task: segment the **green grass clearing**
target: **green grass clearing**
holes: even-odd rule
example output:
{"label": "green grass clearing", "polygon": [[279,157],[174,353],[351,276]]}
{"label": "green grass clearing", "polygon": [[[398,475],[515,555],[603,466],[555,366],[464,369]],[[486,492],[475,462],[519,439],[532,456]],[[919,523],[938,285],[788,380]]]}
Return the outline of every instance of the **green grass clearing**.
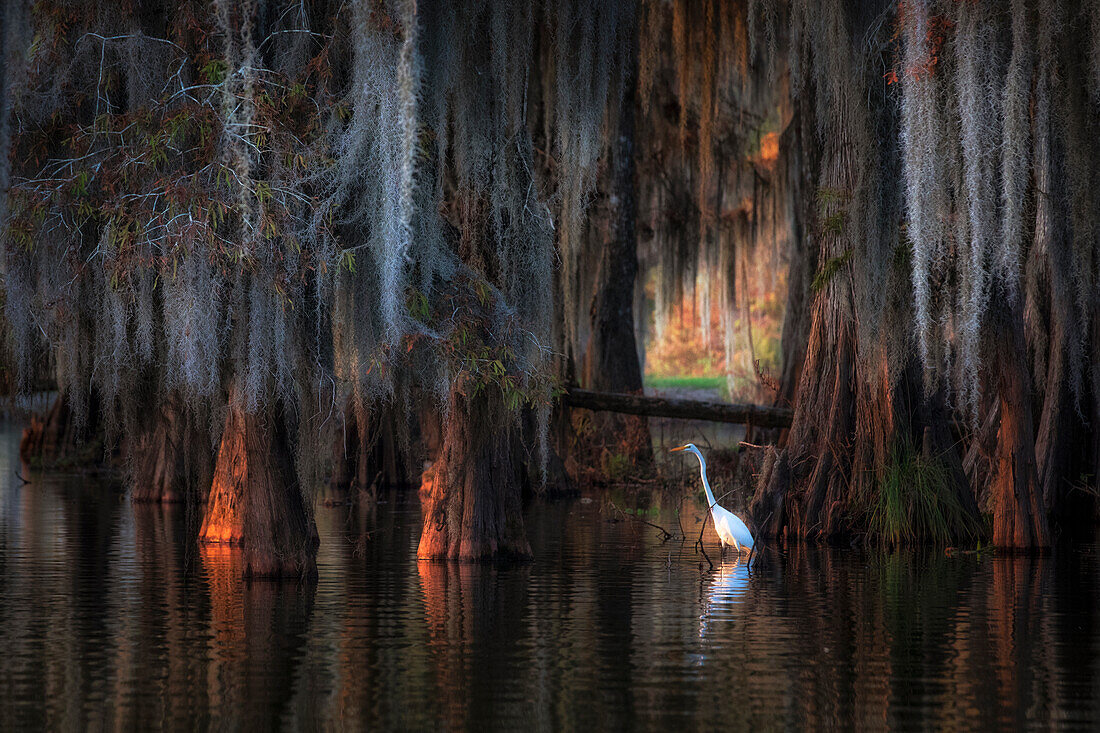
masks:
{"label": "green grass clearing", "polygon": [[659,390],[709,390],[716,391],[725,399],[727,392],[727,382],[724,376],[705,377],[687,376],[651,376],[647,375],[644,380],[646,387]]}

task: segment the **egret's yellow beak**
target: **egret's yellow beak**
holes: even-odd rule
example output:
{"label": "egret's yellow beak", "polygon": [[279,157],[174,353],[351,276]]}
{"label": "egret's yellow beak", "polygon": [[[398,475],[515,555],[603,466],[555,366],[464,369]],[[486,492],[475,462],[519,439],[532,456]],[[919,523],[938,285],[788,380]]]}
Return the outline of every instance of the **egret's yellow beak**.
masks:
{"label": "egret's yellow beak", "polygon": [[687,445],[683,445],[683,446],[676,447],[671,449],[670,452],[678,452],[687,450],[688,446]]}

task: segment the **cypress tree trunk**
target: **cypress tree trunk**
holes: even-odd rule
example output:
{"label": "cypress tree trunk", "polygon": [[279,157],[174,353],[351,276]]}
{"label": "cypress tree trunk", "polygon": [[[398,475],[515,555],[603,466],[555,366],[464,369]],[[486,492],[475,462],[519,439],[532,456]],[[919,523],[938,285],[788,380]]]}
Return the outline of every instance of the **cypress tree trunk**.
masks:
{"label": "cypress tree trunk", "polygon": [[[857,391],[870,382],[858,367],[855,325],[851,320],[852,306],[851,277],[847,268],[840,268],[808,297],[809,330],[794,403],[795,411],[788,439],[788,454],[778,459],[784,470],[769,471],[770,480],[786,479],[790,484],[769,486],[764,503],[773,518],[780,513],[785,526],[770,525],[770,530],[801,538],[838,540],[845,531],[848,504],[862,475],[852,471],[855,456],[868,447],[859,439],[880,432],[880,427],[891,424],[890,403],[877,396],[859,403]],[[828,218],[847,216],[839,195],[816,211],[817,186],[798,186],[795,206],[808,218],[803,224],[803,239],[794,245],[814,254],[805,258],[823,263],[842,256],[850,245],[843,230],[825,231],[820,222]],[[858,180],[858,156],[851,151],[852,140],[834,137],[822,152],[811,150],[803,159],[802,183],[817,182],[839,192],[852,192]],[[812,145],[814,97],[806,96],[798,119],[805,142]],[[785,326],[798,328],[798,321],[788,321]],[[782,512],[778,512],[778,494],[782,496]],[[751,511],[755,518],[763,509]]]}
{"label": "cypress tree trunk", "polygon": [[815,138],[813,129],[807,129],[807,121],[813,117],[800,111],[803,103],[796,103],[791,122],[781,141],[785,162],[789,196],[792,202],[790,221],[790,260],[787,297],[782,330],[781,353],[781,373],[778,381],[779,391],[774,402],[781,406],[792,406],[795,401],[808,344],[811,319],[809,310],[812,302],[811,282],[817,267],[818,254],[816,248],[803,246],[807,239],[807,231],[814,218],[814,198],[811,194],[819,165],[812,142]]}
{"label": "cypress tree trunk", "polygon": [[[1035,203],[1035,236],[1028,266],[1025,335],[1036,357],[1034,376],[1039,421],[1036,434],[1035,455],[1043,507],[1050,521],[1064,528],[1090,509],[1083,493],[1070,497],[1069,479],[1090,472],[1086,462],[1088,426],[1077,413],[1072,382],[1084,359],[1080,350],[1086,338],[1073,333],[1078,323],[1074,300],[1074,248],[1080,244],[1076,239],[1087,235],[1072,229],[1079,222],[1073,217],[1060,216],[1059,211],[1073,211],[1067,178],[1069,174],[1064,163],[1066,153],[1063,138],[1051,134],[1053,125],[1048,105],[1038,104],[1033,118],[1035,137],[1034,186],[1039,193]],[[1076,503],[1080,512],[1070,512],[1070,503]]]}
{"label": "cypress tree trunk", "polygon": [[1018,304],[1011,307],[999,325],[998,348],[993,355],[994,369],[998,371],[997,390],[1000,406],[1000,425],[994,452],[991,494],[994,515],[993,540],[998,547],[1009,550],[1027,550],[1049,546],[1049,534],[1037,470],[1030,385],[1026,361],[1020,356],[1026,352],[1022,313]]}
{"label": "cypress tree trunk", "polygon": [[1088,435],[1088,430],[1074,411],[1070,386],[1067,382],[1070,369],[1068,363],[1068,329],[1071,325],[1066,322],[1067,304],[1058,304],[1059,300],[1068,300],[1069,294],[1054,279],[1051,284],[1051,301],[1048,359],[1043,396],[1035,442],[1035,455],[1043,508],[1051,520],[1061,525],[1072,518],[1067,515],[1068,493],[1068,479],[1076,463],[1075,458],[1080,450],[1082,437]]}
{"label": "cypress tree trunk", "polygon": [[87,466],[96,462],[102,458],[102,433],[100,433],[99,401],[93,393],[88,399],[87,415],[83,427],[78,427],[67,395],[59,394],[45,415],[33,414],[28,425],[22,432],[19,450],[21,460],[24,464],[47,468],[63,465]]}
{"label": "cypress tree trunk", "polygon": [[380,487],[387,485],[407,485],[409,481],[408,456],[399,448],[397,417],[388,405],[371,408],[355,409],[354,400],[349,400],[344,412],[345,425],[333,447],[333,467],[329,485],[330,489],[341,492],[352,490],[374,496]]}
{"label": "cypress tree trunk", "polygon": [[851,325],[843,322],[827,292],[815,298],[810,336],[788,444],[791,485],[787,493],[786,514],[789,532],[799,537],[815,539],[838,539],[852,475],[851,466],[855,434],[856,402],[855,385],[857,381],[854,338]]}
{"label": "cypress tree trunk", "polygon": [[521,480],[506,409],[498,395],[484,392],[470,396],[465,393],[469,386],[457,383],[451,386],[449,406],[443,427],[443,440],[438,459],[424,475],[421,491],[423,507],[423,530],[418,549],[418,559],[454,559],[476,561],[498,556],[529,557],[531,553],[525,531],[521,508]]}
{"label": "cypress tree trunk", "polygon": [[[634,330],[633,300],[637,270],[636,233],[637,203],[634,153],[635,145],[635,108],[637,88],[637,48],[631,43],[631,59],[625,65],[628,72],[624,86],[625,91],[618,115],[618,126],[611,179],[610,213],[611,231],[602,251],[597,278],[597,287],[590,313],[591,331],[584,362],[584,384],[594,390],[640,394],[644,389]],[[647,418],[603,412],[594,418],[597,433],[612,449],[625,454],[635,463],[652,461],[652,448]]]}
{"label": "cypress tree trunk", "polygon": [[186,409],[181,396],[174,390],[166,397],[156,414],[153,425],[136,443],[133,453],[131,500],[135,502],[158,502],[171,503],[186,501],[194,486],[207,486],[212,479],[213,467],[213,452],[208,449],[209,441],[201,427],[195,424]]}
{"label": "cypress tree trunk", "polygon": [[213,481],[200,534],[200,542],[244,546],[245,575],[249,577],[311,577],[316,575],[315,559],[317,538],[315,525],[299,487],[292,460],[292,449],[286,424],[279,408],[269,409],[258,415],[246,412],[232,394],[218,453]]}
{"label": "cypress tree trunk", "polygon": [[[924,459],[946,462],[945,479],[968,517],[949,517],[951,534],[964,535],[977,512],[952,440],[943,428],[944,406],[925,397],[919,370],[912,364],[890,364],[887,337],[860,330],[860,288],[899,286],[887,273],[882,282],[865,282],[867,272],[855,257],[882,257],[890,242],[862,241],[869,236],[885,236],[892,221],[880,229],[867,223],[862,206],[883,206],[874,178],[886,174],[887,146],[867,151],[867,145],[879,145],[880,128],[896,126],[887,98],[875,97],[863,108],[870,87],[860,84],[847,92],[859,100],[842,119],[829,119],[827,135],[821,135],[816,85],[809,81],[800,92],[792,150],[798,151],[790,177],[796,221],[792,232],[801,238],[792,245],[805,250],[792,258],[791,289],[801,289],[790,296],[809,318],[803,359],[795,353],[805,327],[796,309],[784,324],[785,360],[782,390],[793,398],[794,415],[785,448],[766,456],[750,512],[761,536],[786,536],[837,543],[846,542],[862,531],[868,501],[879,499],[880,484],[894,456],[923,447]],[[857,15],[833,18],[847,25],[852,38],[861,38],[864,29],[857,25],[873,15]],[[820,63],[803,52],[804,64]],[[796,299],[803,294],[809,299],[804,305]]]}

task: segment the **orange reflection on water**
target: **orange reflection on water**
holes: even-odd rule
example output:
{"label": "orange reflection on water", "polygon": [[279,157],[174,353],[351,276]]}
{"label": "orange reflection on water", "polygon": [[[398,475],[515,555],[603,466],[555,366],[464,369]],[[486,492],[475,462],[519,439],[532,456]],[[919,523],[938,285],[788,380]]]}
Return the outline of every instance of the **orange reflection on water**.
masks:
{"label": "orange reflection on water", "polygon": [[473,642],[474,624],[476,610],[472,592],[473,572],[483,572],[483,568],[467,563],[422,561],[416,563],[424,601],[425,621],[435,682],[441,698],[448,701],[442,710],[446,720],[445,729],[456,730],[465,728],[468,715],[468,653]]}

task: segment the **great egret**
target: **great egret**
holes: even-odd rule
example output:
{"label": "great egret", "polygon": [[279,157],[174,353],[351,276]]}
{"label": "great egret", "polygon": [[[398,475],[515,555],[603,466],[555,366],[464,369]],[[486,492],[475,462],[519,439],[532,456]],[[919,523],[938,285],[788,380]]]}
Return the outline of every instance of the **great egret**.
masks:
{"label": "great egret", "polygon": [[721,542],[723,551],[728,546],[735,547],[739,555],[743,550],[749,551],[750,555],[754,545],[753,537],[743,520],[733,513],[718,505],[709,483],[707,475],[705,460],[700,450],[692,443],[670,449],[674,452],[686,451],[694,454],[699,460],[702,481],[709,505],[715,528]]}

